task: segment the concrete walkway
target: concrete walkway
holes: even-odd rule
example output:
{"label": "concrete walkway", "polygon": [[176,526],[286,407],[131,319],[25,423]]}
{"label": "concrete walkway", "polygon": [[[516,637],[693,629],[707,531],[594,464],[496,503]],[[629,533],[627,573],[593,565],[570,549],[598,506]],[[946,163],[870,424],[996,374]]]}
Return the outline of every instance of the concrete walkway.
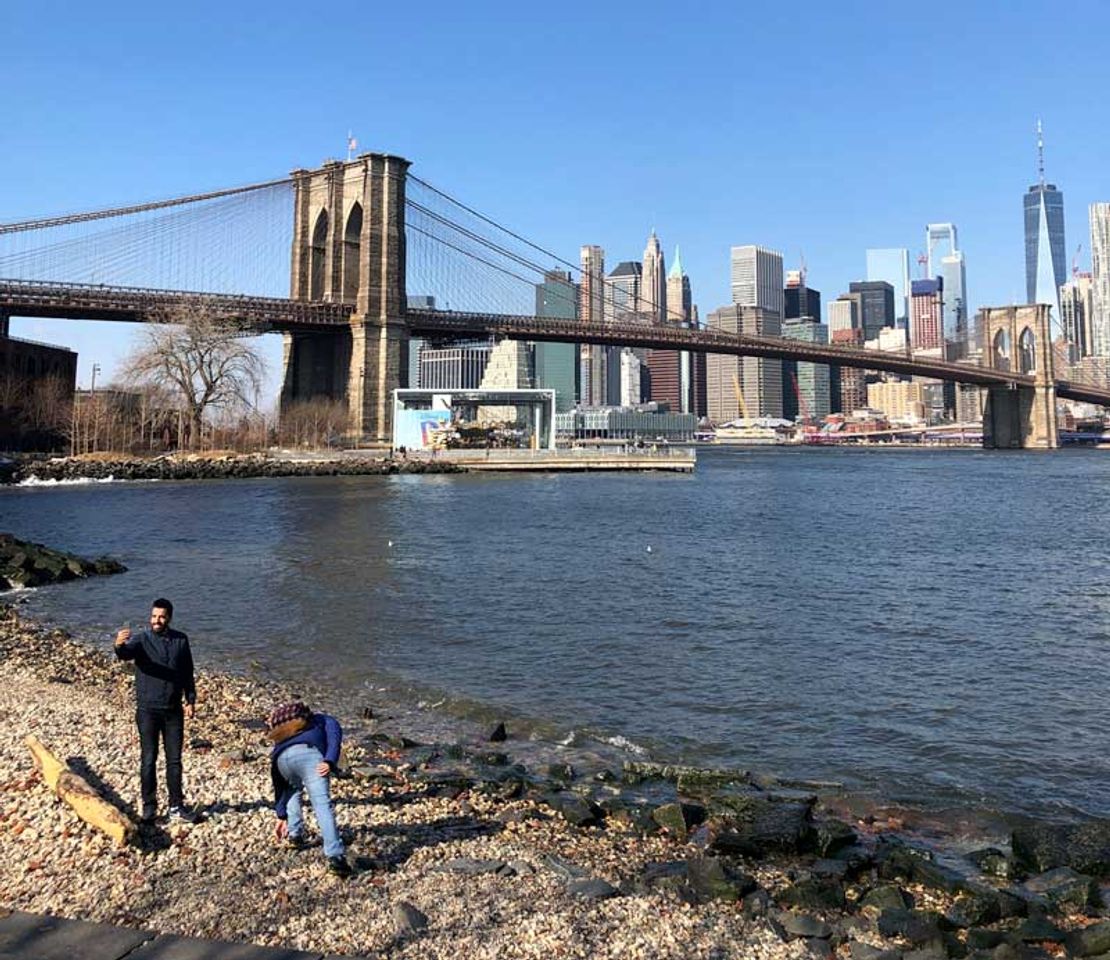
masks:
{"label": "concrete walkway", "polygon": [[[161,934],[128,928],[0,909],[0,960],[137,960],[338,960],[322,953],[262,947],[247,944],[205,940]],[[342,960],[359,960],[349,957]]]}

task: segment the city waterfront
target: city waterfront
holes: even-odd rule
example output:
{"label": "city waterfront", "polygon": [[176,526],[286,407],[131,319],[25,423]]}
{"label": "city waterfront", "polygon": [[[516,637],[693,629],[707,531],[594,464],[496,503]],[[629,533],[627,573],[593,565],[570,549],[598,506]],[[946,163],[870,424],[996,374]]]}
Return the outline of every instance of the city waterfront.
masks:
{"label": "city waterfront", "polygon": [[1109,548],[1098,524],[1110,504],[1110,460],[1100,453],[878,452],[859,450],[703,449],[695,475],[451,475],[20,487],[0,491],[0,526],[19,536],[88,555],[111,553],[130,567],[129,574],[27,593],[26,611],[102,641],[124,620],[141,621],[151,596],[172,596],[202,664],[322,685],[353,715],[364,704],[428,703],[425,722],[505,721],[555,753],[562,742],[609,759],[637,756],[840,782],[860,797],[933,809],[976,806],[1048,817],[1110,814],[1104,790],[1110,743],[1101,715],[1100,647],[1106,640]]}

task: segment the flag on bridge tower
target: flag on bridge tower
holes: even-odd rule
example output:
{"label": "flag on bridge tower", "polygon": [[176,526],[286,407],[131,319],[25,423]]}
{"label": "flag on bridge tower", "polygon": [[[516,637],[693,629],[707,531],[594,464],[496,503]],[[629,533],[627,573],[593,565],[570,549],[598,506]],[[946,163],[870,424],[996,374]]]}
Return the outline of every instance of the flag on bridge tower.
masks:
{"label": "flag on bridge tower", "polygon": [[353,152],[358,148],[358,142],[349,129],[347,139],[347,160],[351,161]]}

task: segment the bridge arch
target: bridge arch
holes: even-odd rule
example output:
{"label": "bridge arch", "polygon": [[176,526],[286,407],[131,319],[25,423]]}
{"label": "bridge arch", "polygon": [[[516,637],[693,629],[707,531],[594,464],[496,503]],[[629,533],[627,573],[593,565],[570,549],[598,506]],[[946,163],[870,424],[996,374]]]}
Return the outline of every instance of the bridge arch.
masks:
{"label": "bridge arch", "polygon": [[363,223],[363,207],[357,200],[352,206],[348,214],[343,238],[342,300],[353,303],[358,297],[360,281],[360,269],[359,265],[362,227]]}
{"label": "bridge arch", "polygon": [[1019,337],[1018,348],[1019,369],[1021,373],[1033,373],[1036,368],[1036,341],[1034,335],[1029,327],[1025,327]]}
{"label": "bridge arch", "polygon": [[991,350],[991,366],[995,369],[1002,371],[1009,371],[1011,366],[1011,339],[1008,329],[999,329],[993,338]]}
{"label": "bridge arch", "polygon": [[314,226],[310,245],[309,300],[321,300],[324,296],[327,254],[327,241],[329,229],[329,220],[326,208],[320,211]]}

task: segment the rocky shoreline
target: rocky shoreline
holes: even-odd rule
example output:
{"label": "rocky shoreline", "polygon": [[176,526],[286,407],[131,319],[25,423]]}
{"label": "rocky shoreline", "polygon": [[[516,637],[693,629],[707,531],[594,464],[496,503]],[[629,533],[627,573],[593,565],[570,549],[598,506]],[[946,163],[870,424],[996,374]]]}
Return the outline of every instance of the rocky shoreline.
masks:
{"label": "rocky shoreline", "polygon": [[[128,672],[110,654],[20,618],[13,607],[2,607],[0,621],[0,900],[6,907],[184,934],[343,954],[390,957],[848,957],[864,960],[1101,956],[1110,953],[1110,921],[1101,899],[1100,879],[1110,874],[1110,824],[1095,821],[1073,827],[1032,824],[1015,831],[1012,850],[982,850],[953,866],[875,823],[830,819],[807,784],[787,784],[735,770],[705,770],[638,762],[584,776],[562,763],[531,770],[514,761],[512,732],[500,726],[478,740],[416,744],[370,703],[336,708],[323,694],[240,677],[201,673],[198,717],[187,729],[186,786],[204,821],[196,825],[142,827],[136,844],[119,849],[81,822],[34,774],[24,737],[33,733],[133,816],[138,767]],[[319,846],[298,852],[274,842],[262,717],[273,703],[300,693],[323,709],[359,715],[366,735],[349,737],[333,792],[356,874],[347,882],[327,875]]]}
{"label": "rocky shoreline", "polygon": [[464,468],[452,463],[435,459],[399,459],[387,457],[347,457],[327,459],[296,459],[253,454],[218,457],[192,456],[165,456],[145,458],[93,459],[74,457],[0,461],[0,484],[13,484],[31,480],[54,482],[81,480],[216,480],[258,478],[455,473],[466,472]]}
{"label": "rocky shoreline", "polygon": [[18,539],[7,533],[0,533],[0,590],[43,586],[91,576],[108,575],[126,572],[126,567],[112,558],[105,556],[92,560],[55,550],[44,545]]}

